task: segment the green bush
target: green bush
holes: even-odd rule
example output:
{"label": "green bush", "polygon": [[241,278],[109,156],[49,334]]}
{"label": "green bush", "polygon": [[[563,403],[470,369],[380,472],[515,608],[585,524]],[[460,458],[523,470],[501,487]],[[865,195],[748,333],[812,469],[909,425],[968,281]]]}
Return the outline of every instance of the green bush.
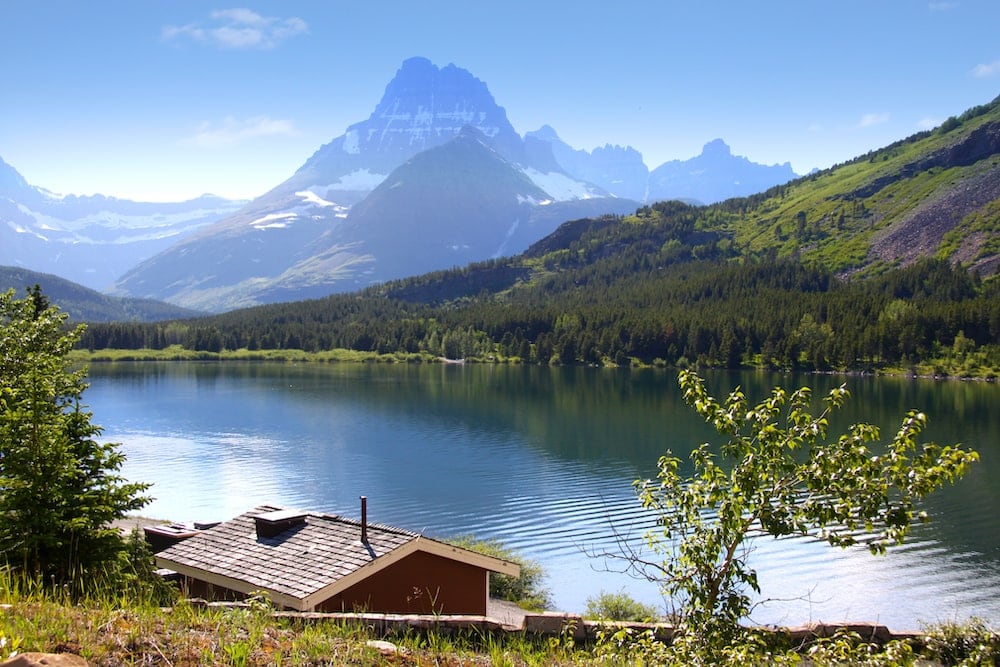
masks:
{"label": "green bush", "polygon": [[589,619],[621,621],[650,622],[656,620],[658,616],[657,610],[654,606],[645,604],[636,600],[623,591],[612,593],[602,591],[598,596],[588,598],[584,616]]}
{"label": "green bush", "polygon": [[930,628],[924,638],[926,656],[947,665],[993,665],[1000,662],[1000,637],[980,619],[974,618],[963,624],[948,623]]}

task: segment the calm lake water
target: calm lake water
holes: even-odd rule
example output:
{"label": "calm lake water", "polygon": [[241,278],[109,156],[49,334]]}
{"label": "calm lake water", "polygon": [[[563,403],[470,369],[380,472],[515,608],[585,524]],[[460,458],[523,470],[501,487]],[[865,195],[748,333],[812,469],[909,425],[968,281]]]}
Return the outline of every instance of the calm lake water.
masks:
{"label": "calm lake water", "polygon": [[[582,612],[589,596],[623,590],[638,599],[667,608],[655,585],[613,571],[621,564],[592,554],[618,551],[619,538],[637,543],[652,521],[636,502],[632,481],[655,475],[655,462],[668,448],[684,457],[692,445],[717,438],[681,400],[673,371],[488,366],[229,363],[118,363],[92,365],[85,400],[108,441],[119,442],[128,458],[124,472],[132,480],[151,482],[154,501],[143,514],[182,521],[227,519],[264,502],[358,517],[360,494],[368,497],[368,518],[442,538],[460,535],[496,538],[543,565],[556,609]],[[793,624],[811,621],[872,620],[900,629],[917,629],[924,623],[978,616],[997,624],[1000,616],[1000,385],[982,383],[848,377],[853,396],[833,428],[862,420],[878,425],[891,437],[907,409],[920,408],[931,417],[926,440],[963,443],[979,450],[982,459],[965,479],[931,499],[926,507],[933,521],[920,527],[909,543],[878,559],[863,549],[838,550],[806,539],[756,539],[751,557],[767,602],[754,613],[754,622]],[[719,397],[739,383],[755,403],[776,386],[812,385],[819,397],[844,378],[720,373],[707,375],[710,386]]]}

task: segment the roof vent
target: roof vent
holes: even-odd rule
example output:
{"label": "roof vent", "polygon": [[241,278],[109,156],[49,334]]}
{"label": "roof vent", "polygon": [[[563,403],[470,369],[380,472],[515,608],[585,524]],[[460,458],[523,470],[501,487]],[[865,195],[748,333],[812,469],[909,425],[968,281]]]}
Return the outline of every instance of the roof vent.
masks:
{"label": "roof vent", "polygon": [[157,525],[143,526],[145,538],[154,553],[158,553],[175,544],[196,535],[200,529],[183,524],[175,523],[165,525]]}
{"label": "roof vent", "polygon": [[305,524],[306,513],[299,510],[277,510],[258,515],[254,517],[256,528],[257,538],[272,538],[277,536],[294,526]]}

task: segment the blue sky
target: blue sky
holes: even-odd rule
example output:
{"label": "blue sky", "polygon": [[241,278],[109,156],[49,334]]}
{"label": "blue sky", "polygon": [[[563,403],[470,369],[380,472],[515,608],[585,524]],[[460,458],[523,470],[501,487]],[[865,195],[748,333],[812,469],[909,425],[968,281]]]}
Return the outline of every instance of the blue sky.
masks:
{"label": "blue sky", "polygon": [[588,150],[607,143],[634,146],[651,169],[668,160],[692,158],[710,140],[722,137],[735,153],[765,164],[790,162],[798,173],[841,162],[931,126],[1000,95],[1000,3],[995,0],[786,0],[761,2],[694,0],[531,2],[374,1],[258,2],[0,0],[0,156],[32,183],[62,194],[104,194],[142,200],[180,200],[208,192],[239,199],[257,196],[290,176],[317,148],[369,116],[404,58],[423,55],[441,67],[453,62],[483,80],[520,134],[550,123],[570,145]]}

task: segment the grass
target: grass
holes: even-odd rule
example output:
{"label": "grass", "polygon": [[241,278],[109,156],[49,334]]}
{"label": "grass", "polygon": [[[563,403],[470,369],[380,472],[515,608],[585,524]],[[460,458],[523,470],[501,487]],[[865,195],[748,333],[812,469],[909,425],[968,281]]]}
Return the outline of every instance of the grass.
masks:
{"label": "grass", "polygon": [[130,600],[111,584],[93,585],[89,593],[75,599],[65,587],[52,588],[37,580],[19,576],[0,566],[0,663],[17,652],[70,653],[82,656],[92,665],[366,665],[439,665],[447,667],[470,665],[553,666],[588,664],[586,653],[521,633],[450,632],[409,630],[389,636],[380,635],[374,627],[355,622],[276,617],[267,598],[252,596],[245,606],[228,607],[199,604],[180,599],[171,607],[158,607],[151,597],[135,596]]}
{"label": "grass", "polygon": [[[0,637],[6,638],[0,652],[1,660],[15,647],[20,652],[66,652],[80,655],[94,665],[440,665],[548,665],[552,666],[588,664],[585,652],[563,649],[519,633],[507,636],[478,635],[474,633],[414,632],[384,638],[368,627],[327,621],[305,623],[272,618],[270,614],[244,608],[199,607],[182,601],[171,609],[143,606],[116,608],[91,602],[76,605],[52,600],[24,600],[0,609]],[[388,638],[392,645],[374,643]]]}
{"label": "grass", "polygon": [[[294,665],[542,667],[651,664],[675,665],[692,664],[700,647],[678,646],[677,653],[643,633],[609,629],[606,640],[595,645],[575,643],[570,633],[548,637],[522,633],[493,633],[482,631],[407,630],[386,636],[359,622],[276,617],[265,599],[252,597],[245,607],[219,607],[180,601],[166,609],[140,599],[128,601],[116,591],[97,591],[83,599],[73,600],[65,590],[49,590],[37,583],[27,582],[0,568],[0,661],[17,652],[74,653],[96,666],[109,665]],[[990,665],[1000,659],[1000,637],[984,623],[977,620],[928,628],[919,646],[897,640],[884,647],[872,646],[855,637],[842,636],[804,646],[790,646],[777,635],[769,641],[751,632],[748,645],[726,648],[724,654],[740,658],[740,664]]]}
{"label": "grass", "polygon": [[927,377],[973,379],[995,381],[1000,377],[1000,346],[992,345],[985,345],[978,348],[956,351],[950,349],[936,350],[934,354],[919,362],[908,366],[903,365],[881,369],[881,373],[889,375],[913,375]]}
{"label": "grass", "polygon": [[[818,261],[837,272],[861,268],[866,276],[874,267],[868,255],[871,240],[879,231],[908,216],[924,202],[933,200],[939,193],[949,191],[955,182],[976,177],[996,163],[945,168],[937,167],[910,174],[905,168],[952,144],[962,133],[941,132],[922,134],[840,166],[798,179],[778,189],[777,193],[741,214],[722,215],[713,223],[732,232],[738,246],[758,253],[776,245],[781,256],[799,255],[804,259]],[[947,235],[937,250],[939,257],[951,258],[963,240],[976,233],[984,235],[986,240],[974,259],[990,256],[999,243],[989,235],[996,229],[995,202],[964,220]],[[999,110],[993,109],[987,114],[968,118],[961,123],[965,132],[997,119]],[[882,186],[866,191],[869,184],[883,179]],[[800,227],[799,214],[805,214],[804,229]]]}
{"label": "grass", "polygon": [[262,350],[225,350],[218,352],[188,350],[178,345],[173,345],[163,349],[141,349],[135,350],[107,349],[91,351],[85,350],[73,350],[70,354],[70,359],[77,363],[90,362],[178,361],[256,361],[346,363],[436,363],[440,359],[429,354],[399,352],[383,354],[372,352],[338,349],[314,352],[292,349]]}

